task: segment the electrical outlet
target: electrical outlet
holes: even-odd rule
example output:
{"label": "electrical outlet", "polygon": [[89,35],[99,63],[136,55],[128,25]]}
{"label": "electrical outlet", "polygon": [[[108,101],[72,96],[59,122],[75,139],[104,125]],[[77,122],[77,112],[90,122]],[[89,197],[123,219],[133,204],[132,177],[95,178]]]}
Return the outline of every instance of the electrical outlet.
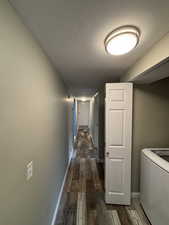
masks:
{"label": "electrical outlet", "polygon": [[27,168],[26,177],[27,181],[30,180],[33,175],[33,161],[32,161],[27,164]]}

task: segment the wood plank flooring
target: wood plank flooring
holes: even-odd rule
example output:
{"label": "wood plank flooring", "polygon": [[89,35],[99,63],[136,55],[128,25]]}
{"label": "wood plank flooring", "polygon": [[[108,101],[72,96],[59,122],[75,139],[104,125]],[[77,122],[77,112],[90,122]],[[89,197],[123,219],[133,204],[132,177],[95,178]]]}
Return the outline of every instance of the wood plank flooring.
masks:
{"label": "wood plank flooring", "polygon": [[77,144],[78,148],[76,150],[71,162],[60,205],[55,225],[150,225],[149,221],[145,216],[139,204],[139,200],[134,200],[132,206],[128,207],[117,205],[109,205],[105,204],[104,197],[104,166],[102,163],[98,163],[96,159],[96,148],[91,149],[91,144],[81,138],[80,143]]}

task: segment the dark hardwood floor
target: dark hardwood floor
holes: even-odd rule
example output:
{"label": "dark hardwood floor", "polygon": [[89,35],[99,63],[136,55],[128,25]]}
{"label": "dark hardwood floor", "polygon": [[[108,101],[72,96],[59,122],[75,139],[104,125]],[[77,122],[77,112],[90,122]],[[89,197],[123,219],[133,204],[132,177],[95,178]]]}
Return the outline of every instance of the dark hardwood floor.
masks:
{"label": "dark hardwood floor", "polygon": [[90,139],[87,140],[85,136],[79,138],[75,152],[71,162],[60,205],[59,210],[56,221],[56,225],[150,225],[144,214],[139,204],[139,200],[134,200],[132,206],[128,207],[116,205],[109,205],[105,204],[104,197],[104,167],[103,163],[97,162],[96,157],[96,149],[91,147]]}

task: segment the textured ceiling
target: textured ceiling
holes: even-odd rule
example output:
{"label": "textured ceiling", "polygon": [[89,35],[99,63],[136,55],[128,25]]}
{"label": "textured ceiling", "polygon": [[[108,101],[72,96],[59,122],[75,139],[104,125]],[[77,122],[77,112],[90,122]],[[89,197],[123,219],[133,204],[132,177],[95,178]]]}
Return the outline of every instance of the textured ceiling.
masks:
{"label": "textured ceiling", "polygon": [[[148,0],[9,0],[21,16],[24,22],[33,33],[56,67],[69,87],[78,90],[82,88],[88,90],[92,88],[97,88],[107,81],[111,81],[118,80],[120,76],[124,74],[133,63],[146,53],[148,49],[166,33],[169,31],[168,20],[169,22],[169,1]],[[128,54],[123,56],[113,56],[106,54],[104,47],[104,39],[107,34],[114,29],[123,25],[134,25],[139,27],[141,31],[141,38],[139,46],[135,50]]]}

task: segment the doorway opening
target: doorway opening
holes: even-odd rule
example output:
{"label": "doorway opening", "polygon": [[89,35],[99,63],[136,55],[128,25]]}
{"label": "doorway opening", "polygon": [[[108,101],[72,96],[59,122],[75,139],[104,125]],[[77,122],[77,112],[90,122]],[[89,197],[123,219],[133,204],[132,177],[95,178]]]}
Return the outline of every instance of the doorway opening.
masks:
{"label": "doorway opening", "polygon": [[95,148],[97,151],[97,157],[95,158],[99,159],[99,151],[98,153],[99,147],[99,137],[98,139],[99,131],[99,96],[97,92],[94,96],[90,97],[86,97],[76,98],[76,104],[77,108],[76,119],[77,120],[76,127],[77,125],[76,130],[75,147],[77,147],[77,145],[82,145],[80,144],[87,143],[90,150]]}

